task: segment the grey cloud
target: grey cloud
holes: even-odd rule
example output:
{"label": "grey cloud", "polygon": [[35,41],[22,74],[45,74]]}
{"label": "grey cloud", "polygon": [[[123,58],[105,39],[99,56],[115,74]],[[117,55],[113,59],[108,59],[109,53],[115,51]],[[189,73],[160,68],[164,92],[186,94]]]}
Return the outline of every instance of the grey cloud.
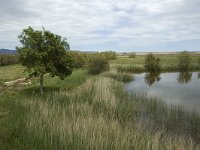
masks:
{"label": "grey cloud", "polygon": [[74,47],[79,47],[81,50],[81,45],[89,47],[89,43],[100,45],[98,44],[115,43],[120,43],[121,46],[125,45],[131,47],[135,45],[142,45],[144,44],[149,45],[153,43],[161,43],[173,41],[180,41],[190,39],[200,39],[200,10],[199,12],[200,0],[195,0],[191,1],[185,0],[138,0],[134,1],[128,0],[103,0],[99,1],[87,0],[88,1],[82,0],[29,0],[31,1],[23,0],[1,0],[0,3],[1,7],[0,12],[0,45],[9,45],[7,41],[10,41],[11,47],[15,47],[18,43],[17,34],[18,36],[24,27],[31,26],[38,29],[43,26],[50,30],[68,38]]}

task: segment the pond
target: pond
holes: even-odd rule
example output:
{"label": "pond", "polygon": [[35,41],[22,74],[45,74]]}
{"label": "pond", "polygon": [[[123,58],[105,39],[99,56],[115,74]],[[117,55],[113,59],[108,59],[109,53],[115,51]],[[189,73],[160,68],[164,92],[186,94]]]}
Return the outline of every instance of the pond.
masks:
{"label": "pond", "polygon": [[179,73],[150,73],[134,74],[134,81],[132,81],[126,84],[125,87],[130,93],[143,93],[149,97],[156,97],[165,101],[169,104],[173,104],[180,105],[184,107],[188,110],[194,110],[198,112],[200,112],[200,74],[197,72],[183,72]]}

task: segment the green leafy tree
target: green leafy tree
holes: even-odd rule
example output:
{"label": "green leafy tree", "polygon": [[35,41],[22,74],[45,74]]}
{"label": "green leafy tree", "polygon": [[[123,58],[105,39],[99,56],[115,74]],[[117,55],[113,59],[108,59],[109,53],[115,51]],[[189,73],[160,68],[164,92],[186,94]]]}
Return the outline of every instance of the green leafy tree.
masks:
{"label": "green leafy tree", "polygon": [[191,60],[191,56],[189,52],[185,51],[184,51],[180,53],[179,58],[179,69],[182,71],[188,71],[190,68]]}
{"label": "green leafy tree", "polygon": [[22,65],[26,66],[30,74],[30,76],[36,76],[40,78],[40,91],[42,95],[43,93],[43,78],[45,74],[49,73],[51,77],[57,76],[61,79],[63,80],[64,78],[72,73],[73,63],[73,59],[65,51],[69,49],[69,45],[66,39],[62,39],[62,37],[52,33],[50,31],[46,31],[43,27],[43,30],[35,30],[31,27],[27,27],[29,28],[23,30],[22,34],[18,37],[22,45],[22,46],[16,48],[18,53],[19,59],[19,60],[22,64]]}
{"label": "green leafy tree", "polygon": [[151,53],[149,53],[149,54],[145,56],[145,70],[150,71],[150,72],[153,71],[160,71],[161,70],[160,59],[156,57]]}

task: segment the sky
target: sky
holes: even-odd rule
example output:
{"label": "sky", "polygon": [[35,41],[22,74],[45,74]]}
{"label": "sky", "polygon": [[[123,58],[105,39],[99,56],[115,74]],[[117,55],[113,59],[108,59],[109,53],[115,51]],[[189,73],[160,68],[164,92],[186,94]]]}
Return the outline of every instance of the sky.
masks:
{"label": "sky", "polygon": [[185,50],[192,51],[196,51],[200,50],[200,0],[0,0],[0,48],[4,48],[15,49],[16,46],[21,46],[17,37],[21,34],[23,29],[29,26],[33,27],[35,29],[40,30],[44,27],[52,32],[67,38],[72,50],[96,51],[113,50],[119,52],[133,52],[168,51],[180,51]]}

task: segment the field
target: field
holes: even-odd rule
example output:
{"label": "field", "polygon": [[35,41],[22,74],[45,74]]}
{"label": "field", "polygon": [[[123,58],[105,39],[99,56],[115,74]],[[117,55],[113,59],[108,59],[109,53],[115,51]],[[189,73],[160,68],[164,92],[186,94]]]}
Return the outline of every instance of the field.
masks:
{"label": "field", "polygon": [[[146,55],[138,55],[134,58],[129,58],[129,57],[125,55],[126,56],[120,56],[115,60],[112,61],[112,64],[131,64],[142,65],[144,64],[145,56]],[[154,56],[161,58],[160,59],[161,66],[162,65],[170,64],[174,65],[178,64],[179,60],[179,54],[167,54],[161,55],[158,54]],[[193,64],[196,64],[198,61],[199,56],[200,58],[200,54],[192,54],[191,57],[192,55],[192,59],[191,63]]]}
{"label": "field", "polygon": [[[145,55],[138,55],[134,58],[129,58],[129,57],[125,55],[126,56],[119,56],[116,60],[112,60],[111,63],[112,68],[122,72],[144,72],[145,70],[144,65],[145,59]],[[162,54],[160,54],[154,55],[160,59],[161,69],[161,71],[179,71],[178,65],[179,63],[179,54],[168,54],[160,55]],[[191,65],[190,70],[198,71],[199,69],[198,60],[200,56],[200,54],[192,54]]]}
{"label": "field", "polygon": [[[182,150],[195,149],[200,149],[200,118],[198,114],[188,112],[178,106],[169,106],[159,99],[151,98],[141,95],[128,94],[123,87],[123,83],[132,80],[131,75],[124,73],[119,73],[112,69],[111,72],[106,72],[97,76],[89,75],[87,69],[75,69],[72,75],[63,80],[56,77],[52,78],[46,75],[44,80],[45,90],[44,96],[39,94],[38,78],[32,78],[32,85],[25,87],[20,87],[16,86],[10,87],[5,87],[3,82],[27,76],[23,66],[17,65],[10,66],[0,67],[0,126],[0,149],[5,150],[9,149],[32,150],[92,149],[134,149],[138,150],[149,149],[157,150],[172,149]],[[110,62],[113,68],[117,65],[143,65],[144,56],[139,56],[132,58],[121,57]],[[171,63],[176,65],[178,61],[177,56],[160,56],[162,65]],[[198,56],[194,55],[192,62],[195,64]]]}

